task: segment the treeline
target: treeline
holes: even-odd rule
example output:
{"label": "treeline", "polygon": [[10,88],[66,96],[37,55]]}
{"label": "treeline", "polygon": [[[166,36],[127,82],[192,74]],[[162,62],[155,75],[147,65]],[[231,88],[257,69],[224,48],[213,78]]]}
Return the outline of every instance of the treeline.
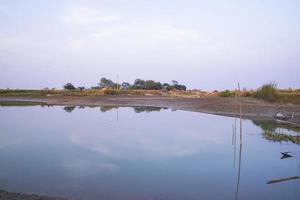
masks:
{"label": "treeline", "polygon": [[[90,88],[93,89],[101,89],[106,88],[115,89],[128,90],[132,89],[153,90],[168,90],[166,91],[175,90],[182,90],[184,91],[188,88],[184,85],[177,82],[179,81],[173,80],[170,84],[168,83],[163,83],[152,80],[150,80],[136,79],[132,85],[128,82],[123,82],[120,84],[116,83],[111,80],[104,77],[102,78],[101,78],[97,86],[93,87]],[[83,90],[86,88],[84,87],[75,87],[72,83],[68,83],[63,86],[64,89],[69,90],[74,90],[76,89]]]}

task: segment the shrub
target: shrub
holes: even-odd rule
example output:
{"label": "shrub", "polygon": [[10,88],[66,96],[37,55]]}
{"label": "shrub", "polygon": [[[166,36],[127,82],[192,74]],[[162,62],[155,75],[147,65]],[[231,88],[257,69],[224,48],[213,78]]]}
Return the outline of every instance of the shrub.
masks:
{"label": "shrub", "polygon": [[227,90],[226,90],[220,93],[221,98],[222,97],[231,97],[235,95],[231,92],[232,91]]}
{"label": "shrub", "polygon": [[257,89],[253,96],[256,98],[261,99],[268,101],[273,101],[277,100],[279,96],[278,92],[277,85],[276,83],[267,83],[269,84],[264,84],[261,88]]}
{"label": "shrub", "polygon": [[116,89],[104,88],[100,91],[103,92],[103,95],[116,95],[120,94],[120,91]]}

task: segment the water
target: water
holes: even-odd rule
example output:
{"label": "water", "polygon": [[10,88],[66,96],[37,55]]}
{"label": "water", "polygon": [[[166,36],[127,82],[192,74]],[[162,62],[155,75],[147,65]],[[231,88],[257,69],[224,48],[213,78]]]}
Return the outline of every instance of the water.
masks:
{"label": "water", "polygon": [[[300,149],[296,139],[299,131],[273,122],[243,120],[243,135],[242,146],[240,146],[240,139],[239,118],[236,122],[236,134],[234,134],[235,124],[235,118],[181,111],[173,111],[168,109],[146,108],[121,108],[97,107],[93,108],[51,107],[30,106],[28,107],[0,107],[0,188],[8,191],[41,194],[66,197],[76,200],[81,199],[89,200],[110,199],[134,200],[153,199],[183,199],[187,200],[210,199],[300,199],[300,179],[271,184],[267,184],[269,180],[294,176],[300,176]],[[281,159],[281,154],[284,150],[296,153],[295,157]],[[289,141],[284,141],[285,137],[276,138],[271,135],[275,132],[290,135]]]}

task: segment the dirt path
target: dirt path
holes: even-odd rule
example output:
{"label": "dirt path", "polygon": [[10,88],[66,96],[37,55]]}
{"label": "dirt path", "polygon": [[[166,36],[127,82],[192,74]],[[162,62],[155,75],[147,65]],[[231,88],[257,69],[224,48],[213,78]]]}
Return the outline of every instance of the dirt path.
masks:
{"label": "dirt path", "polygon": [[[39,102],[51,105],[85,106],[146,106],[165,107],[177,110],[181,110],[199,112],[222,115],[229,116],[239,116],[236,100],[235,98],[208,97],[194,98],[167,97],[157,96],[61,96],[39,97],[5,97],[0,97],[0,101],[22,101]],[[294,112],[295,116],[294,122],[300,123],[300,105],[288,104],[270,103],[251,98],[243,97],[242,100],[242,108],[243,118],[253,119],[254,118],[272,118],[277,111],[284,111],[289,113]]]}

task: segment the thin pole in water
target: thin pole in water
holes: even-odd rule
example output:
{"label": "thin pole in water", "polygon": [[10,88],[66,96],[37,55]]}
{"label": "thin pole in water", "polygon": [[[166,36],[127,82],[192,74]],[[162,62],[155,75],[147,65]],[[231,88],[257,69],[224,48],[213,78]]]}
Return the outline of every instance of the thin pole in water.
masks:
{"label": "thin pole in water", "polygon": [[240,121],[240,143],[242,143],[242,105],[241,98],[240,89],[240,85],[238,82],[238,92],[239,96],[238,94],[239,98],[239,107]]}

